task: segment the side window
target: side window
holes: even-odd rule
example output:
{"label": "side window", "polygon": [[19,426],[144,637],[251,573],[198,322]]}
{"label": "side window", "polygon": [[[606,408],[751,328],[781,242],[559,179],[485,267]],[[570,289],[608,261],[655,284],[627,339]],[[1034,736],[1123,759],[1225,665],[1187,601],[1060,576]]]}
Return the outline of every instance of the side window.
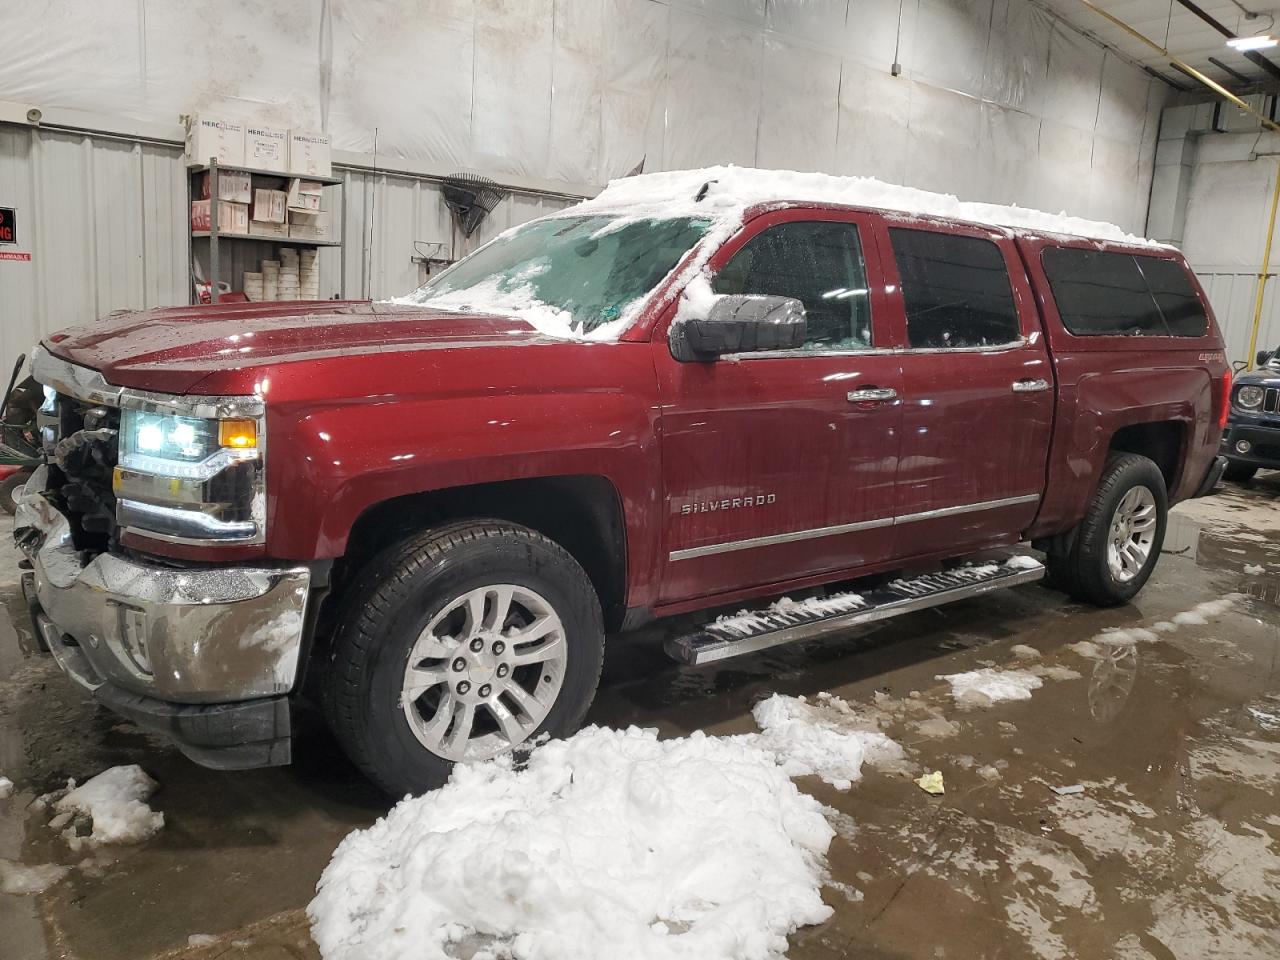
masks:
{"label": "side window", "polygon": [[807,350],[839,350],[871,348],[873,341],[865,266],[857,228],[855,224],[831,221],[794,221],[770,227],[748,241],[718,273],[711,284],[716,293],[784,296],[799,300],[805,306],[808,332]]}
{"label": "side window", "polygon": [[1182,263],[1174,260],[1145,256],[1135,257],[1171,336],[1196,337],[1204,336],[1208,329],[1208,318],[1201,302]]}
{"label": "side window", "polygon": [[1203,336],[1209,321],[1182,264],[1175,260],[1085,249],[1051,247],[1042,252],[1042,263],[1065,328],[1075,336],[1121,335],[1126,336]]}
{"label": "side window", "polygon": [[948,348],[1002,345],[1019,340],[1020,329],[1004,257],[996,244],[986,239],[925,230],[891,228],[889,232],[902,287],[910,348]]}

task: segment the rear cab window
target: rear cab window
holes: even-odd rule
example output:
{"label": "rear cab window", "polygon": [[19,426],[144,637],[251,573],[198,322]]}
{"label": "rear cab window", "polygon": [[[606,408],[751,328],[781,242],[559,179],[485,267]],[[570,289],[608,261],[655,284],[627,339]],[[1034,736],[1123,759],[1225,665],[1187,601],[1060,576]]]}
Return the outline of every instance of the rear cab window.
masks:
{"label": "rear cab window", "polygon": [[986,238],[933,230],[891,227],[888,232],[899,275],[907,326],[908,347],[914,349],[984,348],[1010,345],[1020,339],[1020,324],[1004,254],[997,244]]}
{"label": "rear cab window", "polygon": [[1074,336],[1178,337],[1201,338],[1209,333],[1209,319],[1186,267],[1177,259],[1115,251],[1049,246],[1042,250],[1041,263],[1065,330]]}

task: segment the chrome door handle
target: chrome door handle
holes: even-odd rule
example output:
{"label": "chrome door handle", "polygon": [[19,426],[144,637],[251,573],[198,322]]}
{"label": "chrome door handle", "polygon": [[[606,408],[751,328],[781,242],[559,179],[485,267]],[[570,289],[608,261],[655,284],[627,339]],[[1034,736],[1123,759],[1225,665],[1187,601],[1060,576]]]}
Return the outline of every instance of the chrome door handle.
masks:
{"label": "chrome door handle", "polygon": [[869,402],[882,402],[896,399],[898,395],[896,390],[892,388],[865,388],[847,393],[847,400],[852,403]]}
{"label": "chrome door handle", "polygon": [[1036,378],[1038,379],[1025,379],[1014,381],[1011,386],[1013,391],[1017,393],[1025,393],[1040,392],[1048,390],[1050,385],[1048,381],[1044,379]]}

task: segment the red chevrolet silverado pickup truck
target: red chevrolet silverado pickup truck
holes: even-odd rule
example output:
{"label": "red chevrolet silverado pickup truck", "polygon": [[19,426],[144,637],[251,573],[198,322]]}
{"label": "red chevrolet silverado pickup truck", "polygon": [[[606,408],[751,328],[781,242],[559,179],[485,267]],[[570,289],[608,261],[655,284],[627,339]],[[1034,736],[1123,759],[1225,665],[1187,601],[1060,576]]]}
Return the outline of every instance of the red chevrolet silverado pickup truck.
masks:
{"label": "red chevrolet silverado pickup truck", "polygon": [[[314,690],[341,744],[368,775],[393,794],[442,784],[454,762],[508,752],[542,734],[566,735],[583,721],[600,676],[605,635],[670,615],[731,605],[735,611],[665,644],[677,660],[698,664],[1044,577],[1087,603],[1123,604],[1145,584],[1159,556],[1169,505],[1210,490],[1225,464],[1217,457],[1232,386],[1220,336],[1202,289],[1178,252],[1095,225],[852,180],[725,169],[622,180],[594,200],[509,230],[399,302],[243,303],[129,313],[50,336],[33,352],[33,374],[46,390],[40,421],[47,459],[22,491],[13,533],[28,562],[24,585],[39,636],[64,670],[109,708],[171,735],[193,760],[225,769],[289,762],[293,699]],[[990,552],[1031,542],[1045,561],[1023,552],[990,563]]]}

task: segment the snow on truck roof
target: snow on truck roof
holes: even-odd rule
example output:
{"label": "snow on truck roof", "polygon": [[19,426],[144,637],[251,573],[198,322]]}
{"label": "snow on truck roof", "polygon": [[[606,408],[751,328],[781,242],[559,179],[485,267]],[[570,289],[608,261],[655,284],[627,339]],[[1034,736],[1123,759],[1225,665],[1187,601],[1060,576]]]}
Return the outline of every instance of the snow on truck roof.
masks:
{"label": "snow on truck roof", "polygon": [[1073,236],[1095,240],[1156,247],[1156,242],[1127,233],[1113,224],[1022,207],[960,200],[957,196],[892,184],[869,177],[835,176],[821,173],[755,169],[731,165],[645,174],[614,180],[596,197],[557,213],[562,216],[610,212],[639,217],[701,217],[738,222],[749,208],[765,203],[802,202],[863,207],[909,215],[934,216],[997,227]]}
{"label": "snow on truck roof", "polygon": [[[871,208],[905,219],[928,216],[993,227],[1080,238],[1094,242],[1163,247],[1110,224],[1020,207],[962,201],[955,196],[890,184],[871,178],[720,166],[649,174],[614,180],[597,196],[534,221],[597,217],[608,221],[590,236],[597,238],[637,221],[693,219],[707,225],[692,254],[668,279],[681,293],[679,317],[706,305],[713,293],[705,268],[714,251],[738,230],[747,211],[762,204],[801,203]],[[484,309],[521,318],[546,335],[554,338],[601,342],[616,341],[636,320],[646,301],[644,295],[610,306],[612,317],[590,325],[565,306],[542,301],[537,280],[551,265],[529,260],[513,275],[488,277],[455,290],[449,284],[452,267],[410,295],[392,302],[429,305],[465,311]],[[500,234],[491,244],[513,239],[531,226],[523,223]]]}

